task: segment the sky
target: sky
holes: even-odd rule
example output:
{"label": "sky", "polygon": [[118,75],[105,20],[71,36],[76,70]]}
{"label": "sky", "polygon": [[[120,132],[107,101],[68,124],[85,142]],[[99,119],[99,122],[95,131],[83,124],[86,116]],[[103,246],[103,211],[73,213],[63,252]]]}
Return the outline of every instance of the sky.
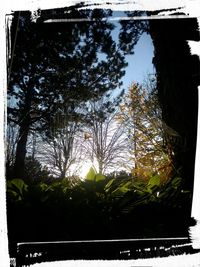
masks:
{"label": "sky", "polygon": [[[123,87],[126,91],[133,81],[134,82],[142,83],[145,78],[147,78],[147,74],[151,74],[155,73],[155,70],[152,61],[154,54],[154,47],[150,35],[146,33],[143,33],[140,38],[138,42],[134,48],[134,54],[132,55],[127,55],[126,57],[126,61],[128,62],[128,66],[127,66],[125,75],[122,79],[123,83],[122,89]],[[115,26],[115,28],[112,33],[113,38],[117,43],[118,41],[118,37],[121,26],[117,18],[123,17],[127,17],[127,16],[124,12],[114,11],[112,16],[117,20],[112,22]]]}
{"label": "sky", "polygon": [[[122,77],[123,84],[122,88],[126,90],[128,89],[132,82],[142,83],[149,73],[151,75],[156,73],[152,62],[152,61],[154,54],[154,48],[152,40],[150,35],[146,33],[143,33],[140,38],[138,42],[134,48],[134,54],[130,55],[126,55],[126,61],[128,65],[125,70],[126,72],[123,78]],[[119,39],[119,33],[121,28],[120,19],[120,18],[125,17],[127,18],[127,14],[124,13],[126,12],[118,11],[113,11],[113,13],[110,21],[115,27],[112,33],[113,40],[117,43],[118,43]],[[105,59],[104,55],[100,54],[99,53],[100,58]]]}
{"label": "sky", "polygon": [[127,56],[126,61],[127,59],[128,65],[128,66],[126,70],[126,73],[123,79],[123,83],[125,88],[126,88],[134,81],[139,82],[137,83],[142,83],[143,79],[148,75],[146,74],[152,74],[155,72],[154,69],[152,62],[154,51],[152,40],[149,34],[143,33],[134,49],[134,54],[132,55]]}

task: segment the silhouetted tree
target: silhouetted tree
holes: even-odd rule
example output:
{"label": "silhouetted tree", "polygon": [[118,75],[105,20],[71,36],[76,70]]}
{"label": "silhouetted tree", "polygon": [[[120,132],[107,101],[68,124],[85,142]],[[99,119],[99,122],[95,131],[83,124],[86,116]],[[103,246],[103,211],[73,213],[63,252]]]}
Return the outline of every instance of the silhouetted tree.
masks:
{"label": "silhouetted tree", "polygon": [[38,160],[47,166],[51,173],[60,178],[64,178],[76,172],[79,166],[78,166],[80,162],[84,157],[81,145],[82,140],[81,137],[82,120],[81,116],[78,116],[78,107],[74,116],[66,111],[62,114],[57,112],[57,116],[52,124],[52,128],[48,135],[41,135],[38,141],[36,156]]}
{"label": "silhouetted tree", "polygon": [[[48,132],[58,109],[67,106],[73,114],[76,106],[84,105],[89,99],[94,98],[98,99],[102,95],[108,90],[114,89],[121,84],[120,80],[124,73],[125,62],[124,57],[117,47],[111,36],[113,25],[105,20],[100,19],[111,14],[109,11],[98,10],[90,11],[78,11],[72,8],[72,10],[48,11],[42,11],[41,16],[36,23],[32,22],[30,12],[25,12],[15,13],[12,29],[13,42],[12,51],[12,55],[9,72],[9,78],[8,97],[14,99],[14,106],[8,106],[8,120],[13,122],[19,126],[19,137],[16,148],[16,152],[14,168],[15,177],[23,177],[24,163],[26,152],[27,139],[31,130]],[[56,16],[67,18],[96,18],[95,20],[82,23],[78,22],[54,23],[45,23],[44,20],[51,18],[56,18]],[[103,54],[106,59],[101,58],[99,54]]]}
{"label": "silhouetted tree", "polygon": [[199,40],[198,27],[197,19],[193,18],[181,19],[183,20],[177,19],[149,21],[149,30],[154,46],[154,63],[157,74],[157,83],[159,100],[162,110],[162,115],[166,125],[175,130],[180,135],[173,138],[168,138],[168,142],[174,150],[174,164],[178,173],[182,178],[182,182],[184,185],[184,189],[189,190],[191,193],[193,189],[193,183],[196,145],[197,127],[198,93],[197,86],[199,83],[199,61],[195,55],[191,55],[189,46],[187,40]]}

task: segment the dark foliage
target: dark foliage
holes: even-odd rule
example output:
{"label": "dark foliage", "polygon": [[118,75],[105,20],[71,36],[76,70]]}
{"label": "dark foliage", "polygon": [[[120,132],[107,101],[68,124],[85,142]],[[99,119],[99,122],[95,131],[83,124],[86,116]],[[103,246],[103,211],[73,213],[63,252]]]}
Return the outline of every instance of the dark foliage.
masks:
{"label": "dark foliage", "polygon": [[85,181],[78,181],[72,186],[67,179],[55,180],[50,183],[39,182],[34,184],[26,185],[21,179],[16,179],[9,181],[7,186],[8,204],[8,224],[10,245],[12,242],[29,241],[77,240],[86,239],[99,239],[157,237],[182,236],[187,235],[187,228],[190,222],[188,221],[190,211],[187,204],[190,197],[189,193],[182,190],[181,179],[176,177],[167,184],[163,185],[155,183],[155,179],[153,176],[147,185],[136,180],[132,177],[126,176],[113,178],[97,174],[95,174],[91,169]]}

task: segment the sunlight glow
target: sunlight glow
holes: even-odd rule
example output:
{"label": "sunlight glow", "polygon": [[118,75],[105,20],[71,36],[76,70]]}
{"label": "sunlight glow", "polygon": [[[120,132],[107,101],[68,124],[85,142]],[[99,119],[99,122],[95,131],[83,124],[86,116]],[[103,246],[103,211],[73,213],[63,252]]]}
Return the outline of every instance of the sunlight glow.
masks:
{"label": "sunlight glow", "polygon": [[97,166],[98,166],[96,161],[92,163],[90,160],[88,160],[84,162],[80,168],[78,172],[78,174],[81,178],[85,179],[91,167],[95,169],[97,172],[98,168]]}

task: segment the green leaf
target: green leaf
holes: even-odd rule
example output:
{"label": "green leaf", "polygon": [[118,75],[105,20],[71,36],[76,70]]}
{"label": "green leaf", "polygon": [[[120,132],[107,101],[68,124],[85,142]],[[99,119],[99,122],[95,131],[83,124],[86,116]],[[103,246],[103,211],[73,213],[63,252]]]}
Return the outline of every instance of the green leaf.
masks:
{"label": "green leaf", "polygon": [[14,179],[7,182],[7,192],[11,194],[13,195],[11,196],[13,196],[19,200],[22,200],[23,195],[26,190],[27,192],[28,186],[22,179]]}
{"label": "green leaf", "polygon": [[114,193],[120,193],[124,194],[129,191],[131,190],[129,186],[131,185],[131,184],[130,180],[129,182],[127,182],[124,184],[120,185],[117,189],[112,192]]}
{"label": "green leaf", "polygon": [[22,191],[27,191],[28,185],[21,179],[14,179],[10,181],[8,181],[8,188],[10,188],[11,190],[11,188],[16,190],[21,194],[24,192]]}
{"label": "green leaf", "polygon": [[123,185],[119,187],[122,192],[126,192],[130,190],[130,186],[132,183],[133,182],[129,181],[127,182]]}
{"label": "green leaf", "polygon": [[16,199],[21,200],[22,199],[20,195],[18,193],[11,189],[7,189],[7,193],[14,198],[18,198]]}
{"label": "green leaf", "polygon": [[42,191],[46,191],[48,189],[48,185],[45,183],[41,182],[39,185],[39,186]]}
{"label": "green leaf", "polygon": [[172,187],[176,189],[178,188],[176,187],[179,187],[181,183],[182,179],[180,177],[176,177],[172,180],[171,185]]}
{"label": "green leaf", "polygon": [[106,176],[102,174],[96,174],[95,176],[95,180],[96,182],[100,181],[105,180]]}
{"label": "green leaf", "polygon": [[147,185],[147,188],[148,192],[152,193],[152,190],[156,187],[160,186],[160,176],[158,175],[154,175],[156,176],[151,177]]}
{"label": "green leaf", "polygon": [[93,181],[95,180],[96,172],[94,168],[92,167],[91,167],[87,175],[86,176],[86,180]]}
{"label": "green leaf", "polygon": [[151,177],[149,181],[147,186],[150,187],[159,186],[160,184],[160,176],[158,175],[154,175],[156,176]]}
{"label": "green leaf", "polygon": [[113,183],[115,179],[111,179],[105,186],[105,191],[108,191]]}
{"label": "green leaf", "polygon": [[118,199],[123,198],[123,197],[126,192],[124,192],[120,189],[122,188],[118,188],[116,189],[112,192],[112,196],[116,199]]}

